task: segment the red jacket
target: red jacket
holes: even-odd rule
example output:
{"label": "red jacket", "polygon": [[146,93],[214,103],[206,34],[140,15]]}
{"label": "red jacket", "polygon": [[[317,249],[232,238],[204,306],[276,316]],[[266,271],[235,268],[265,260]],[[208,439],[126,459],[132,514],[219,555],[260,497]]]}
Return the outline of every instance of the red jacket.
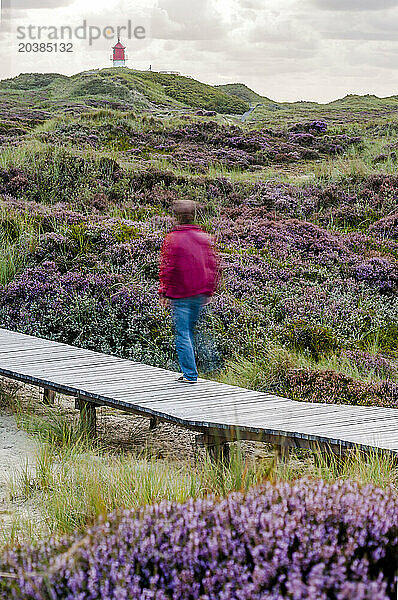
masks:
{"label": "red jacket", "polygon": [[218,280],[218,262],[212,246],[212,238],[196,225],[181,225],[167,235],[162,246],[159,275],[160,281],[159,294],[171,298],[183,298],[203,294],[210,296],[214,293]]}

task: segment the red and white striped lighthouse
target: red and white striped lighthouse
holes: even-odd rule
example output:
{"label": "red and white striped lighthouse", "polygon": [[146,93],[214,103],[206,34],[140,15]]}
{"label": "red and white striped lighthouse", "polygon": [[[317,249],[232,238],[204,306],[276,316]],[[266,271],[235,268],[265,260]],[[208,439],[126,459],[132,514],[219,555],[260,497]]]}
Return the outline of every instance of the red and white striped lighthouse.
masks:
{"label": "red and white striped lighthouse", "polygon": [[113,62],[113,67],[124,67],[126,66],[126,62],[128,58],[125,53],[125,51],[126,47],[121,44],[120,39],[119,37],[117,43],[113,48],[113,57],[112,55],[111,59]]}

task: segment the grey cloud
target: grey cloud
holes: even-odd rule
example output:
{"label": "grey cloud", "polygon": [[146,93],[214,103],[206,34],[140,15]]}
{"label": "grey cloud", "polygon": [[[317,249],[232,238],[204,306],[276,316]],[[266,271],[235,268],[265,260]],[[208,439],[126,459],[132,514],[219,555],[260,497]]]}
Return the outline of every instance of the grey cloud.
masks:
{"label": "grey cloud", "polygon": [[292,47],[305,47],[315,49],[318,45],[319,36],[317,32],[297,28],[292,22],[286,21],[275,23],[273,27],[256,26],[249,30],[247,36],[248,43],[271,43],[276,44],[277,48],[283,50],[288,45]]}
{"label": "grey cloud", "polygon": [[398,6],[398,0],[313,0],[313,4],[317,7],[321,9],[335,11],[369,11],[386,9]]}
{"label": "grey cloud", "polygon": [[374,41],[398,41],[398,32],[382,32],[360,31],[342,31],[332,32],[334,31],[327,32],[326,30],[323,34],[324,39],[339,40],[351,40]]}
{"label": "grey cloud", "polygon": [[10,0],[2,0],[2,6],[3,10],[23,10],[40,9],[57,8],[65,6],[72,4],[73,0]]}
{"label": "grey cloud", "polygon": [[264,10],[265,6],[263,0],[241,0],[240,2],[240,6],[244,9],[257,10]]}
{"label": "grey cloud", "polygon": [[257,19],[256,24],[245,28],[245,39],[251,43],[273,43],[278,51],[284,52],[287,46],[292,49],[299,48],[316,50],[319,45],[320,38],[319,29],[309,26],[308,23],[297,21],[294,14],[285,14],[269,13],[263,15],[261,19]]}
{"label": "grey cloud", "polygon": [[364,13],[359,14],[357,13],[339,14],[335,13],[328,19],[318,20],[317,27],[324,39],[376,41],[398,41],[398,10],[391,11],[381,11],[371,15]]}
{"label": "grey cloud", "polygon": [[251,29],[248,33],[248,41],[252,43],[270,42],[271,41],[280,43],[293,41],[294,37],[295,37],[292,33],[292,29],[287,22],[285,26],[277,26],[274,28],[264,28],[263,26],[257,25]]}
{"label": "grey cloud", "polygon": [[151,30],[153,38],[166,39],[193,40],[222,38],[226,35],[227,29],[226,25],[223,21],[222,16],[214,7],[214,3],[210,0],[203,0],[200,2],[191,3],[186,0],[158,0],[157,5],[154,9],[152,16]]}
{"label": "grey cloud", "polygon": [[29,2],[26,0],[0,0],[1,4],[2,19],[0,25],[0,35],[2,39],[6,33],[12,30],[14,22],[18,19],[27,17],[31,10],[40,9],[55,9],[65,7],[73,3],[73,0],[29,0]]}

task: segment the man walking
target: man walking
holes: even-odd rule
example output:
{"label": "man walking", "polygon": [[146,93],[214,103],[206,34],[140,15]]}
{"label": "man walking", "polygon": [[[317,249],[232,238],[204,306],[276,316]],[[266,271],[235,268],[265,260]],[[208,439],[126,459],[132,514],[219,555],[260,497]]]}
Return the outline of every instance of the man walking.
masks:
{"label": "man walking", "polygon": [[198,374],[194,351],[194,331],[203,305],[207,303],[214,292],[218,281],[218,262],[212,246],[212,238],[194,223],[196,208],[195,202],[188,200],[180,200],[173,205],[173,211],[179,225],[166,236],[162,248],[159,276],[160,280],[159,294],[161,303],[165,307],[169,302],[172,308],[175,336],[175,343],[182,375],[176,379],[180,382],[192,384],[197,381]]}

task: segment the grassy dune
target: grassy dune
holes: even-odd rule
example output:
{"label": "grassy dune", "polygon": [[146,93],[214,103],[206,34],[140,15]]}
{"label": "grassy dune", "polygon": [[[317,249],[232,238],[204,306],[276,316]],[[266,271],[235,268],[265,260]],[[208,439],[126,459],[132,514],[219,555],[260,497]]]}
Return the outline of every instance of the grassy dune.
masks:
{"label": "grassy dune", "polygon": [[[396,97],[350,96],[328,104],[272,102],[240,84],[211,86],[183,77],[130,70],[106,69],[67,77],[56,74],[26,74],[0,83],[0,326],[166,368],[177,370],[170,315],[157,302],[159,252],[165,234],[173,225],[171,207],[176,198],[191,198],[198,203],[197,222],[214,237],[223,270],[221,284],[198,329],[199,368],[203,376],[257,390],[269,391],[301,401],[398,407],[398,154]],[[195,461],[155,458],[142,441],[139,453],[113,450],[108,443],[91,445],[70,414],[24,403],[2,392],[1,406],[14,410],[20,425],[40,442],[35,475],[23,467],[9,485],[9,501],[14,510],[19,500],[31,506],[41,518],[25,520],[19,511],[3,536],[5,545],[14,547],[0,565],[10,578],[0,582],[0,600],[10,597],[43,598],[42,585],[52,586],[53,598],[69,598],[77,583],[67,573],[76,572],[85,586],[94,571],[84,561],[96,553],[96,538],[108,543],[102,527],[112,510],[138,510],[145,505],[161,515],[160,531],[167,520],[156,503],[173,501],[172,515],[195,509],[194,521],[215,502],[214,514],[236,500],[240,507],[269,501],[259,519],[294,501],[283,523],[272,517],[272,539],[283,539],[292,526],[286,556],[277,568],[278,590],[272,577],[250,600],[272,590],[280,598],[292,598],[285,574],[294,572],[304,598],[335,598],[392,599],[394,574],[384,561],[397,555],[394,544],[397,467],[391,456],[353,452],[346,460],[328,459],[319,453],[295,452],[285,464],[277,464],[271,447],[257,459],[241,444],[234,445],[230,468],[214,467],[200,451]],[[316,554],[313,565],[306,564],[318,536],[325,536],[324,501],[333,515],[333,555]],[[23,574],[24,544],[30,540],[39,545],[33,595],[26,595],[30,582]],[[360,562],[374,546],[384,555],[358,567],[342,540],[347,518],[351,518],[348,545],[353,544]],[[59,552],[62,575],[51,572],[43,584],[41,573]],[[145,556],[140,589],[156,593],[156,583],[148,583]],[[180,582],[158,584],[164,599],[184,581],[185,569]],[[297,553],[294,531],[309,532],[301,554]],[[125,532],[136,530],[135,513],[128,513]],[[44,551],[38,540],[51,535],[50,550]],[[259,104],[244,123],[240,118],[252,104]],[[318,574],[319,564],[325,564],[334,577]],[[388,513],[388,536],[379,538]],[[361,533],[369,524],[368,541],[368,549]],[[220,590],[242,580],[233,576]],[[57,542],[62,534],[72,534],[68,542]],[[163,567],[179,574],[180,564]],[[236,588],[251,593],[245,580]],[[76,549],[78,563],[67,562]],[[345,512],[347,497],[355,509]],[[187,565],[197,564],[188,551]],[[239,572],[254,566],[249,559]],[[78,554],[87,541],[87,555]],[[85,535],[91,524],[97,533]],[[125,586],[135,585],[126,574]],[[109,582],[113,574],[100,575]]]}

